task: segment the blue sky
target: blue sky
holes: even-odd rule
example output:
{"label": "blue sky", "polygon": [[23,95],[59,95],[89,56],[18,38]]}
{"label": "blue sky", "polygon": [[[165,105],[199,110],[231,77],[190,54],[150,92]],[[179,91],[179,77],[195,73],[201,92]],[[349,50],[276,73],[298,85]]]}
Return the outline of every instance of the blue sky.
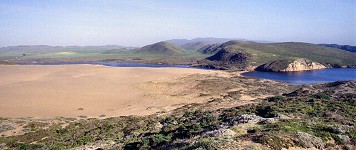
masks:
{"label": "blue sky", "polygon": [[103,45],[112,44],[130,46],[140,46],[164,40],[176,38],[216,37],[225,38],[240,38],[252,40],[261,40],[281,42],[286,41],[293,41],[315,43],[331,43],[356,45],[356,2],[351,0],[234,0],[114,0],[0,0],[0,46],[19,45],[34,45],[38,44],[51,45]]}

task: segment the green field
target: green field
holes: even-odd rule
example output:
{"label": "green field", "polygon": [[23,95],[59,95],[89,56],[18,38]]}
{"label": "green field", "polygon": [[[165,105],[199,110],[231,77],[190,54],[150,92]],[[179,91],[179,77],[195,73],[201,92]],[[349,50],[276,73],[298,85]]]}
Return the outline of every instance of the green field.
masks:
{"label": "green field", "polygon": [[194,50],[184,50],[180,53],[169,54],[165,53],[158,53],[140,52],[139,49],[124,49],[126,48],[118,49],[113,49],[87,48],[75,48],[45,49],[42,48],[38,50],[34,49],[27,50],[29,49],[1,50],[0,48],[0,60],[11,60],[12,62],[21,61],[34,61],[32,60],[41,61],[106,61],[108,60],[115,61],[119,60],[124,61],[136,61],[144,63],[174,63],[181,64],[192,63],[196,60],[203,59],[211,55],[202,54]]}

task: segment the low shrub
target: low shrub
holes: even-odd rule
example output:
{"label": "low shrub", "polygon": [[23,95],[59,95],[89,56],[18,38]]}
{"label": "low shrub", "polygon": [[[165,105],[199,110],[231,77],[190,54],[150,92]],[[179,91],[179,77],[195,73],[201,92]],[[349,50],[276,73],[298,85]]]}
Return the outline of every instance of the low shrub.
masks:
{"label": "low shrub", "polygon": [[320,99],[324,99],[329,100],[330,98],[330,96],[324,93],[319,93],[312,95],[313,98]]}

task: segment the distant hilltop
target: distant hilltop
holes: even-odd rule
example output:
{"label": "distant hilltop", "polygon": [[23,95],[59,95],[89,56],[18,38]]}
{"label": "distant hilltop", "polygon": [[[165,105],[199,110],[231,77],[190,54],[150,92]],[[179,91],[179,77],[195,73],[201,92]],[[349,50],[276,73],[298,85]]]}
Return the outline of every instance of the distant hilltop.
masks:
{"label": "distant hilltop", "polygon": [[157,54],[166,55],[164,54],[170,55],[179,54],[184,52],[185,50],[182,48],[172,43],[166,42],[162,41],[164,42],[160,42],[145,46],[138,50],[137,49],[137,53],[144,53]]}
{"label": "distant hilltop", "polygon": [[222,43],[232,40],[244,40],[246,39],[232,38],[217,38],[210,37],[206,38],[195,38],[190,40],[186,39],[176,39],[166,40],[166,42],[175,43],[173,44],[180,45],[184,45],[189,43],[200,42],[204,41],[212,44],[218,43]]}
{"label": "distant hilltop", "polygon": [[166,40],[166,42],[174,43],[175,44],[180,46],[185,45],[191,43],[200,42],[204,42],[212,44],[219,44],[234,40],[243,41],[255,42],[260,43],[272,43],[272,41],[253,40],[251,40],[240,38],[222,38],[209,37],[205,38],[195,38],[190,40],[188,39],[176,39]]}
{"label": "distant hilltop", "polygon": [[319,44],[317,45],[328,47],[335,48],[348,51],[356,53],[356,46],[346,45],[331,44]]}

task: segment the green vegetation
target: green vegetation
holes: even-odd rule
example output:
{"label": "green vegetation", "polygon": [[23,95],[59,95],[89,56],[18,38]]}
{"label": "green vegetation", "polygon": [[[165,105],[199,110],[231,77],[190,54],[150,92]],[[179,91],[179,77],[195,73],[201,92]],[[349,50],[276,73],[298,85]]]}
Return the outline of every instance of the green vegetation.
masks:
{"label": "green vegetation", "polygon": [[46,126],[46,124],[39,122],[31,122],[24,126],[24,129],[29,129],[31,131],[35,131],[39,130],[44,127]]}
{"label": "green vegetation", "polygon": [[0,64],[7,64],[9,63],[1,60],[11,60],[14,62],[18,61],[22,62],[35,61],[40,61],[48,62],[52,61],[56,62],[67,61],[75,62],[88,61],[126,61],[130,62],[153,63],[181,64],[189,64],[193,63],[197,60],[206,58],[208,55],[200,53],[194,50],[187,50],[173,44],[165,42],[162,42],[146,46],[141,49],[137,48],[114,46],[104,46],[82,47],[62,47],[40,46],[24,46],[10,47],[0,48]]}
{"label": "green vegetation", "polygon": [[355,61],[356,54],[349,52],[336,49],[319,46],[314,44],[304,43],[289,42],[283,43],[274,43],[270,44],[256,43],[248,43],[244,42],[246,43],[241,43],[229,46],[234,50],[240,50],[252,54],[252,65],[258,65],[262,64],[276,60],[294,60],[298,58],[306,58],[320,63],[327,64],[335,65],[335,64],[343,66],[346,65],[356,65],[356,59]]}
{"label": "green vegetation", "polygon": [[331,97],[324,93],[318,93],[311,96],[317,99],[324,99],[329,100],[330,98]]}
{"label": "green vegetation", "polygon": [[247,69],[250,67],[261,66],[256,70],[265,71],[279,71],[287,68],[289,63],[297,60],[303,62],[302,64],[308,66],[314,62],[320,66],[319,62],[327,67],[356,67],[356,53],[349,52],[332,48],[325,47],[307,43],[294,43],[290,42],[282,43],[256,43],[240,41],[229,41],[219,45],[217,44],[203,47],[197,51],[202,53],[213,54],[213,56],[208,57],[205,59],[197,62],[196,66],[199,67],[226,70],[242,70]]}
{"label": "green vegetation", "polygon": [[154,44],[145,46],[141,48],[136,51],[138,53],[158,54],[163,55],[171,55],[183,53],[186,50],[172,43],[166,42],[159,42]]}
{"label": "green vegetation", "polygon": [[[356,53],[349,52],[332,48],[325,47],[307,43],[295,43],[291,42],[281,43],[255,43],[239,41],[231,41],[218,45],[209,46],[209,42],[203,41],[198,41],[182,45],[184,48],[168,42],[161,42],[139,48],[114,46],[70,47],[33,46],[24,46],[1,48],[0,51],[0,59],[12,59],[26,61],[26,60],[49,61],[65,61],[95,61],[102,60],[125,61],[131,61],[149,63],[163,63],[186,64],[196,63],[196,61],[206,58],[212,55],[210,52],[216,52],[223,49],[230,51],[237,51],[249,54],[248,65],[256,66],[276,60],[295,60],[299,58],[304,58],[324,64],[336,67],[341,66],[356,66]],[[205,51],[201,49],[198,51],[196,50],[203,47],[207,48]],[[199,53],[206,51],[207,54]]]}
{"label": "green vegetation", "polygon": [[[228,142],[235,141],[249,141],[256,142],[273,149],[279,149],[297,146],[306,148],[310,147],[323,148],[332,148],[336,146],[347,148],[348,144],[356,143],[356,124],[355,120],[356,108],[355,102],[356,98],[354,91],[347,92],[347,89],[354,87],[354,82],[343,82],[327,85],[322,85],[311,89],[307,92],[298,93],[299,90],[288,94],[267,98],[256,104],[252,104],[230,108],[214,110],[191,109],[205,104],[197,104],[184,107],[176,110],[169,114],[154,115],[142,117],[132,116],[103,119],[85,119],[71,122],[68,127],[62,128],[59,124],[55,124],[46,129],[40,128],[43,126],[35,122],[29,124],[25,127],[36,129],[31,132],[22,135],[3,138],[0,139],[0,143],[5,143],[8,148],[29,149],[66,149],[94,143],[106,142],[109,141],[114,142],[107,148],[140,149],[169,149],[173,148],[186,149],[202,148],[209,149],[220,149],[225,146],[234,146]],[[231,129],[232,133],[237,132],[239,134],[230,134],[226,136],[223,131]],[[338,87],[342,87],[346,90],[337,89],[345,93],[341,93],[333,90]]]}

